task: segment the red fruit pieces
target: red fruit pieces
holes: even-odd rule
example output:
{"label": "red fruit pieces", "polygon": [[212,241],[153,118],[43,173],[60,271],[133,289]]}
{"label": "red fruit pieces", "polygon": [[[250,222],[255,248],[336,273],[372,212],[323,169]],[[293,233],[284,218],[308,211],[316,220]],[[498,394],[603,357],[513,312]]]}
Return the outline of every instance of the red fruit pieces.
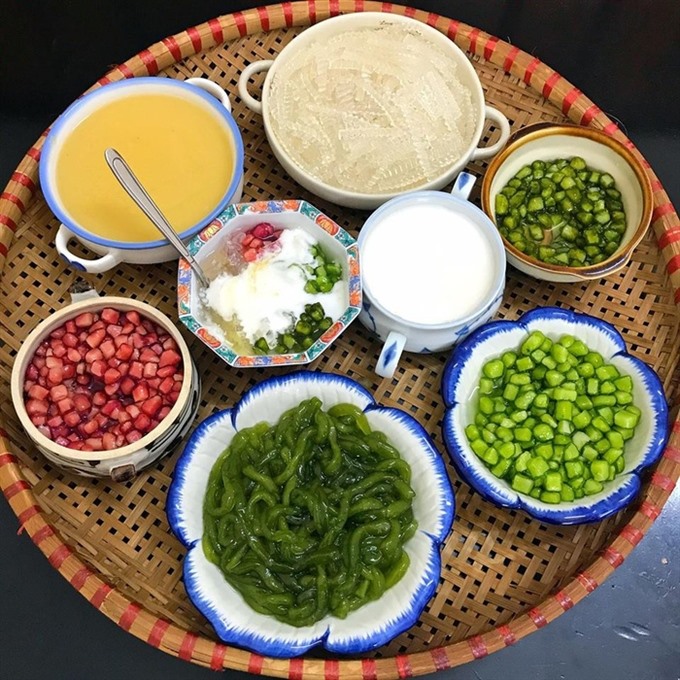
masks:
{"label": "red fruit pieces", "polygon": [[163,404],[163,399],[160,395],[156,395],[142,403],[141,408],[142,412],[149,416],[153,416],[159,411]]}
{"label": "red fruit pieces", "polygon": [[160,356],[159,367],[163,368],[164,367],[172,365],[172,366],[176,366],[182,361],[181,355],[174,350],[168,349],[169,350],[164,350]]}
{"label": "red fruit pieces", "polygon": [[93,314],[89,312],[81,313],[81,314],[74,318],[75,327],[81,329],[86,328],[90,328],[93,324],[95,319]]}
{"label": "red fruit pieces", "polygon": [[[47,437],[64,446],[85,451],[111,450],[139,440],[169,414],[177,398],[183,381],[182,356],[176,341],[167,331],[134,310],[122,312],[109,307],[98,313],[84,312],[55,329],[38,347],[26,369],[24,380],[25,408],[32,422]],[[254,235],[250,242],[261,246]]]}
{"label": "red fruit pieces", "polygon": [[247,248],[243,253],[243,257],[246,262],[252,262],[256,260],[258,254],[256,250],[251,248]]}
{"label": "red fruit pieces", "polygon": [[107,334],[105,329],[101,328],[90,333],[86,338],[86,343],[92,348],[100,347],[99,346],[106,337]]}
{"label": "red fruit pieces", "polygon": [[113,325],[118,324],[120,317],[120,312],[114,309],[110,308],[104,308],[101,312],[101,318],[105,323],[109,325]]}
{"label": "red fruit pieces", "polygon": [[273,234],[275,230],[274,226],[266,222],[262,222],[253,227],[250,231],[253,235],[255,237],[259,239],[264,239]]}

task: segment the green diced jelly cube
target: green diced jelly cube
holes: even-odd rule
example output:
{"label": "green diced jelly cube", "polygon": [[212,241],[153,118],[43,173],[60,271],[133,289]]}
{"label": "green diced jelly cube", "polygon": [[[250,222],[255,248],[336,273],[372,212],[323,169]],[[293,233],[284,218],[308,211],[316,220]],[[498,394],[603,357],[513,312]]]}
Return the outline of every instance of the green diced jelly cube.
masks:
{"label": "green diced jelly cube", "polygon": [[508,441],[500,445],[498,451],[502,458],[509,459],[513,457],[515,453],[515,447],[514,443]]}
{"label": "green diced jelly cube", "polygon": [[493,466],[498,462],[499,458],[498,451],[494,448],[490,447],[480,456],[487,464]]}
{"label": "green diced jelly cube", "polygon": [[624,392],[632,392],[633,388],[632,380],[630,376],[623,376],[616,379],[614,382],[617,390]]}
{"label": "green diced jelly cube", "polygon": [[532,437],[532,433],[530,429],[526,428],[517,428],[515,431],[515,437],[518,442],[527,442],[531,441]]}
{"label": "green diced jelly cube", "polygon": [[508,459],[501,459],[491,470],[492,474],[493,474],[497,477],[502,478],[508,471],[512,465],[512,461]]}
{"label": "green diced jelly cube", "polygon": [[466,436],[470,442],[480,438],[481,434],[479,428],[474,424],[469,424],[465,429]]}
{"label": "green diced jelly cube", "polygon": [[554,452],[552,444],[548,443],[544,444],[537,445],[534,450],[537,455],[546,460],[550,460],[553,456]]}
{"label": "green diced jelly cube", "polygon": [[560,492],[561,500],[564,502],[569,502],[574,501],[575,497],[574,490],[567,485],[562,485]]}
{"label": "green diced jelly cube", "polygon": [[540,495],[540,501],[551,504],[557,504],[561,502],[561,496],[559,492],[544,491]]}
{"label": "green diced jelly cube", "polygon": [[526,476],[520,474],[516,474],[513,478],[511,483],[511,487],[517,492],[526,494],[530,493],[534,485],[534,481]]}
{"label": "green diced jelly cube", "polygon": [[565,447],[564,452],[564,461],[570,461],[578,459],[580,455],[579,450],[576,445],[576,444],[572,442]]}
{"label": "green diced jelly cube", "polygon": [[611,448],[603,454],[603,458],[606,462],[610,464],[614,464],[618,459],[622,458],[623,454],[623,448],[612,448]]}
{"label": "green diced jelly cube", "polygon": [[483,375],[490,379],[495,379],[499,378],[503,375],[505,368],[503,361],[499,359],[495,359],[486,363],[483,368]]}
{"label": "green diced jelly cube", "polygon": [[520,473],[527,471],[527,464],[531,457],[531,453],[528,451],[523,451],[515,460],[515,470]]}
{"label": "green diced jelly cube", "polygon": [[603,485],[599,482],[593,479],[589,479],[585,481],[583,488],[585,494],[590,495],[601,492],[603,489]]}
{"label": "green diced jelly cube", "polygon": [[510,383],[505,386],[502,395],[506,401],[511,402],[515,400],[519,392],[519,387],[516,385]]}
{"label": "green diced jelly cube", "polygon": [[547,462],[543,458],[534,456],[530,459],[527,464],[527,470],[534,479],[542,476],[548,471],[549,467]]}
{"label": "green diced jelly cube", "polygon": [[487,395],[492,394],[494,390],[494,381],[488,378],[482,377],[479,383],[479,390],[480,394]]}
{"label": "green diced jelly cube", "polygon": [[596,460],[591,463],[590,468],[592,475],[594,480],[598,482],[606,481],[609,473],[609,465],[606,461],[602,460]]}
{"label": "green diced jelly cube", "polygon": [[559,492],[562,487],[562,475],[557,471],[555,472],[548,472],[545,476],[544,487],[546,491],[555,491]]}
{"label": "green diced jelly cube", "polygon": [[478,456],[483,457],[483,455],[489,447],[482,439],[477,439],[472,441],[470,445],[472,449]]}

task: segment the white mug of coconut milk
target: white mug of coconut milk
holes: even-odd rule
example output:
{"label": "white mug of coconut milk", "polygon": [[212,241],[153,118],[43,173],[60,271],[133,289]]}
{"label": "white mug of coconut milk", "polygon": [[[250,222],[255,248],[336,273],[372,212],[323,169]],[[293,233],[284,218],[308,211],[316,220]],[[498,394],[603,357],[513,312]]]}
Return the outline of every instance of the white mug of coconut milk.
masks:
{"label": "white mug of coconut milk", "polygon": [[505,282],[506,258],[502,241],[496,227],[482,211],[467,200],[476,179],[470,173],[460,173],[450,194],[437,191],[416,191],[390,200],[373,213],[361,229],[358,241],[362,265],[363,305],[358,319],[385,342],[375,370],[381,377],[392,377],[403,351],[429,353],[448,349],[466,337],[470,332],[490,319],[500,306]]}

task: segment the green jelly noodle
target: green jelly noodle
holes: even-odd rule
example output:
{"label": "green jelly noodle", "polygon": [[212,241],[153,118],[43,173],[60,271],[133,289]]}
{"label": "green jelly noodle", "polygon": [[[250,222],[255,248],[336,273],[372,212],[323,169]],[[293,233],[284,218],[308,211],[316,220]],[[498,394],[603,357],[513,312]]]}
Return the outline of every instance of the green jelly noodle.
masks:
{"label": "green jelly noodle", "polygon": [[632,438],[642,413],[633,402],[633,383],[630,376],[621,374],[615,366],[606,363],[600,354],[592,351],[580,340],[570,335],[564,335],[555,342],[539,331],[533,331],[517,350],[510,350],[484,364],[478,387],[477,411],[473,422],[467,425],[465,432],[472,449],[496,477],[506,480],[515,491],[552,504],[574,501],[599,492],[625,468],[624,450],[627,441]]}
{"label": "green jelly noodle", "polygon": [[497,225],[503,237],[521,252],[547,263],[573,267],[582,267],[596,264],[612,256],[619,247],[626,229],[626,219],[621,195],[611,175],[588,167],[582,157],[549,161],[535,161],[521,168],[496,196],[494,209]]}
{"label": "green jelly noodle", "polygon": [[410,484],[411,469],[381,431],[373,431],[361,410],[351,404],[338,404],[324,411],[320,400],[314,397],[285,412],[274,426],[264,423],[239,431],[215,463],[210,475],[203,508],[204,532],[202,544],[206,557],[220,568],[224,576],[254,610],[295,626],[308,626],[329,614],[340,618],[378,597],[401,579],[409,567],[409,558],[403,547],[417,529],[411,505],[415,494]]}

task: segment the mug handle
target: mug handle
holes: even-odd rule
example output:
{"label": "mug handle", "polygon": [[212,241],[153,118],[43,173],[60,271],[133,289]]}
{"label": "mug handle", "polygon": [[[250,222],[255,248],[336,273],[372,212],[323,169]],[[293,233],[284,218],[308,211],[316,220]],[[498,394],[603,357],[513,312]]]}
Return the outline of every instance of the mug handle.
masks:
{"label": "mug handle", "polygon": [[106,254],[98,258],[91,260],[82,259],[70,251],[68,247],[68,243],[71,238],[77,238],[76,235],[63,224],[61,224],[57,232],[55,239],[55,246],[60,255],[68,264],[78,270],[90,273],[101,273],[114,267],[123,259],[121,250],[110,248]]}
{"label": "mug handle", "polygon": [[260,72],[265,72],[270,69],[274,62],[273,60],[262,60],[251,63],[244,69],[239,78],[237,86],[239,95],[248,108],[257,113],[262,113],[262,102],[255,99],[248,91],[248,82],[253,75]]}
{"label": "mug handle", "polygon": [[224,89],[216,83],[206,78],[198,77],[190,78],[185,81],[186,83],[201,89],[215,98],[231,113],[232,110],[230,101],[228,96]]}
{"label": "mug handle", "polygon": [[483,147],[477,147],[473,152],[470,160],[480,160],[487,159],[495,155],[504,147],[510,136],[510,125],[506,116],[497,109],[491,106],[485,105],[485,113],[484,118],[489,120],[496,124],[500,131],[500,137],[498,141],[491,146]]}
{"label": "mug handle", "polygon": [[375,370],[378,375],[385,378],[391,378],[396,369],[407,339],[404,335],[395,331],[391,331],[386,339],[380,354]]}

